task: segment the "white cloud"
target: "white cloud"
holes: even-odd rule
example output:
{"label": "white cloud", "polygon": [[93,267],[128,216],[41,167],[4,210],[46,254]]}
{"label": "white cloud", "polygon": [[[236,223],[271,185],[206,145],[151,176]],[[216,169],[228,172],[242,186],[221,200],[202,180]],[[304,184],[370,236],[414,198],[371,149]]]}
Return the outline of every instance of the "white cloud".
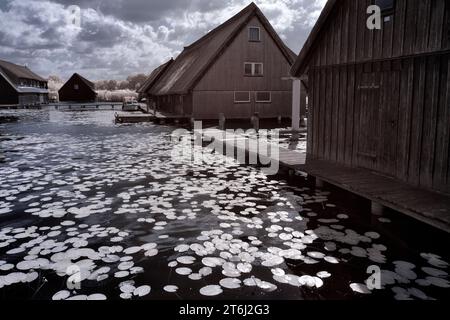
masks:
{"label": "white cloud", "polygon": [[[251,1],[248,0],[233,0],[217,2],[203,9],[201,0],[193,1],[189,8],[165,11],[164,16],[150,22],[133,21],[111,11],[106,14],[88,7],[82,9],[81,30],[67,23],[69,13],[66,6],[49,0],[42,1],[30,0],[9,0],[9,5],[4,12],[0,7],[0,57],[15,62],[28,65],[37,72],[45,76],[56,74],[66,78],[74,72],[79,72],[92,79],[121,79],[132,73],[149,73],[151,69],[179,53],[184,45],[188,45],[207,32],[237,13]],[[289,46],[297,53],[327,0],[260,0],[256,2]],[[119,2],[115,2],[117,10],[121,10]],[[141,10],[151,10],[151,4]]]}

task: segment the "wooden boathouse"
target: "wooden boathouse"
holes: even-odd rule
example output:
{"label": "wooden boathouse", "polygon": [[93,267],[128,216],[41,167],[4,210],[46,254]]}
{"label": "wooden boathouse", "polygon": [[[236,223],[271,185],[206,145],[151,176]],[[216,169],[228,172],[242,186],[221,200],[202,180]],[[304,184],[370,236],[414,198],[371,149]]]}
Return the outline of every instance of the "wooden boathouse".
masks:
{"label": "wooden boathouse", "polygon": [[258,113],[261,118],[273,118],[282,117],[289,118],[291,114],[292,84],[289,77],[289,71],[297,56],[283,42],[259,8],[253,2],[236,15],[189,46],[172,62],[163,65],[153,72],[143,89],[149,100],[155,103],[159,112],[197,119],[218,119],[222,113],[228,119],[247,119]]}
{"label": "wooden boathouse", "polygon": [[76,72],[61,88],[58,92],[59,94],[59,101],[64,102],[95,102],[97,99],[97,94],[95,90],[95,84],[83,77]]}
{"label": "wooden boathouse", "polygon": [[143,98],[147,99],[148,110],[153,109],[154,109],[156,102],[155,100],[154,102],[154,96],[151,95],[151,91],[150,90],[153,86],[161,77],[171,65],[172,64],[174,60],[170,59],[169,61],[163,64],[151,72],[150,76],[149,76],[143,84],[137,91],[139,95],[139,100]]}
{"label": "wooden boathouse", "polygon": [[[450,230],[450,84],[449,0],[410,1],[406,0],[329,0],[294,65],[291,72],[294,77],[307,77],[309,104],[307,160],[303,170],[316,177],[354,192],[385,206],[391,207],[446,230]],[[375,4],[381,9],[381,29],[367,27],[368,7]]]}
{"label": "wooden boathouse", "polygon": [[48,103],[48,84],[46,80],[33,72],[27,67],[18,65],[4,60],[0,60],[0,106],[22,107],[27,106],[34,106]]}

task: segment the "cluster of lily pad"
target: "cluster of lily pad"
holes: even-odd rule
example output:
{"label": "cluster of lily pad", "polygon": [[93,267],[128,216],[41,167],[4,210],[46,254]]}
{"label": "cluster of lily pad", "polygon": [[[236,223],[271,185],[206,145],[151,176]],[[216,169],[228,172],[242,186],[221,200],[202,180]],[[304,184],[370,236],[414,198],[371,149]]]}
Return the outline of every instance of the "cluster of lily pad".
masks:
{"label": "cluster of lily pad", "polygon": [[[175,294],[187,299],[193,289],[199,296],[214,297],[232,293],[245,296],[247,288],[268,296],[285,292],[302,294],[325,292],[337,284],[353,296],[378,293],[367,287],[365,269],[373,264],[381,268],[381,292],[397,299],[430,299],[449,288],[447,263],[444,258],[432,253],[422,253],[420,265],[405,261],[403,257],[390,256],[390,248],[384,243],[382,234],[367,227],[353,228],[350,211],[329,201],[330,192],[303,186],[294,186],[282,180],[269,177],[256,168],[241,165],[236,161],[214,153],[202,154],[202,163],[194,163],[190,157],[171,157],[175,153],[190,155],[185,150],[191,148],[196,152],[203,152],[199,146],[192,146],[190,136],[174,146],[170,141],[167,129],[133,126],[114,135],[102,133],[103,120],[87,127],[76,116],[73,120],[68,112],[60,122],[83,127],[89,134],[72,134],[31,133],[1,142],[5,153],[5,162],[0,167],[0,289],[13,286],[33,285],[37,292],[43,285],[54,289],[50,298],[84,300],[149,298]],[[163,262],[164,270],[159,272],[169,277],[161,286],[146,281],[144,275],[154,272],[146,261]],[[74,281],[82,289],[60,287],[69,280]],[[362,275],[353,273],[354,268],[362,269]],[[380,222],[389,223],[389,219],[380,217]]]}

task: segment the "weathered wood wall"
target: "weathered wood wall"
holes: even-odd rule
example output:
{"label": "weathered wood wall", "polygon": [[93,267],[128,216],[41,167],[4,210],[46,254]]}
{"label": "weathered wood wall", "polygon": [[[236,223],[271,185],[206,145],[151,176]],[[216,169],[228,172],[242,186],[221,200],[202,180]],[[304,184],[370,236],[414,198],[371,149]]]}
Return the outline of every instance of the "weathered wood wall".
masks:
{"label": "weathered wood wall", "polygon": [[180,96],[182,95],[167,95],[165,96],[160,96],[156,97],[157,110],[164,113],[167,113],[179,116],[184,116],[191,117],[192,114],[189,101],[191,95]]}
{"label": "weathered wood wall", "polygon": [[18,94],[12,86],[0,75],[0,104],[7,105],[19,104],[18,98]]}
{"label": "weathered wood wall", "polygon": [[[258,111],[261,117],[276,117],[280,115],[287,118],[291,115],[292,81],[282,79],[289,76],[290,64],[257,17],[254,17],[240,33],[206,73],[196,86],[193,93],[193,112],[196,117],[217,118],[220,113],[225,113],[226,118],[248,118]],[[262,62],[264,66],[264,75],[260,77],[252,77],[244,76],[244,62]],[[251,91],[251,103],[244,104],[240,103],[234,104],[234,91]],[[272,103],[256,103],[255,91],[272,91]],[[261,42],[248,42],[248,28],[250,27],[260,27],[261,37]]]}
{"label": "weathered wood wall", "polygon": [[450,149],[449,145],[450,127],[450,75],[448,29],[448,14],[450,2],[445,0],[422,0],[418,1],[398,0],[394,15],[383,24],[382,30],[369,30],[366,26],[368,0],[342,0],[319,38],[308,63],[310,116],[308,152],[310,156],[351,166],[368,168],[399,179],[415,185],[450,194]]}
{"label": "weathered wood wall", "polygon": [[257,111],[261,118],[277,118],[278,116],[287,117],[291,117],[292,101],[292,93],[289,91],[271,91],[271,103],[255,103],[255,92],[250,92],[251,103],[234,103],[234,91],[194,91],[193,96],[193,101],[194,109],[193,114],[195,118],[212,119],[218,119],[220,113],[224,113],[225,117],[229,119],[249,119]]}
{"label": "weathered wood wall", "polygon": [[19,94],[19,105],[33,105],[47,103],[48,101],[48,94],[25,93],[24,93],[20,93],[22,94]]}
{"label": "weathered wood wall", "polygon": [[[91,102],[95,101],[97,97],[94,91],[83,81],[76,76],[72,76],[64,85],[59,91],[59,101],[83,102]],[[77,83],[79,89],[75,91],[74,87]]]}
{"label": "weathered wood wall", "polygon": [[374,0],[340,0],[318,40],[310,57],[309,66],[315,66],[336,65],[366,61],[389,59],[421,54],[433,53],[437,51],[450,50],[448,22],[449,18],[450,2],[446,0],[396,0],[396,8],[389,21],[382,22],[382,30],[370,30],[365,26],[368,16],[366,12],[368,6],[372,4]]}

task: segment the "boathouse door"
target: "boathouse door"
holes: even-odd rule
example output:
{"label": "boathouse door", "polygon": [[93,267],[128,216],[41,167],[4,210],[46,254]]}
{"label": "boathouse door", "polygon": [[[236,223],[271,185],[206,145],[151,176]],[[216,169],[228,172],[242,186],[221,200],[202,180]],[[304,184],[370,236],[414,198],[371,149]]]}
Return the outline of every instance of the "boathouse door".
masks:
{"label": "boathouse door", "polygon": [[357,145],[357,162],[359,167],[371,169],[375,169],[377,166],[379,142],[380,130],[380,74],[375,72],[361,72],[359,75],[359,79],[357,88],[358,94],[359,117],[357,117],[358,123],[355,124],[358,126]]}
{"label": "boathouse door", "polygon": [[400,90],[400,71],[391,69],[390,62],[381,73],[380,94],[380,125],[378,153],[378,157],[377,162],[378,166],[377,171],[393,177],[397,176],[398,152],[399,152],[398,143],[399,138],[398,134],[399,130],[399,102],[401,93]]}
{"label": "boathouse door", "polygon": [[359,167],[370,169],[391,176],[395,176],[397,169],[398,115],[399,108],[398,101],[398,93],[399,72],[390,70],[386,71],[380,71],[373,72],[363,72],[359,74],[358,89],[359,118],[357,133],[358,131],[357,144],[357,163]]}

